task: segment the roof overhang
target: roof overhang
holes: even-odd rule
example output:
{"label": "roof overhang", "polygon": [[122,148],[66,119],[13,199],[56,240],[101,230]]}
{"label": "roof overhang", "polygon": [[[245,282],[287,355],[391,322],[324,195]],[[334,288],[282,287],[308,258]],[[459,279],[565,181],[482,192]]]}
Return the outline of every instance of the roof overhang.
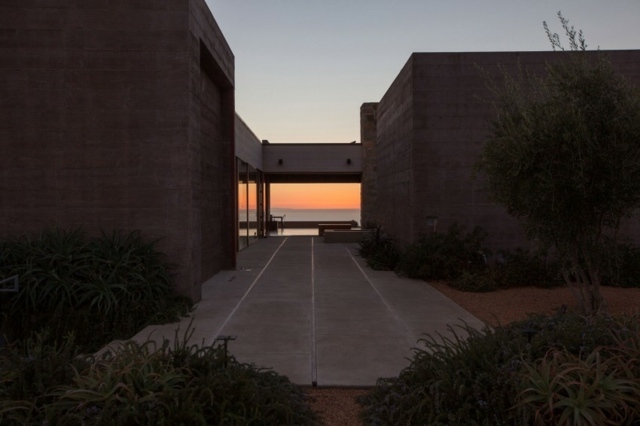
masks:
{"label": "roof overhang", "polygon": [[361,183],[362,167],[362,143],[320,143],[272,144],[268,143],[262,146],[263,153],[262,170],[268,178],[270,183]]}

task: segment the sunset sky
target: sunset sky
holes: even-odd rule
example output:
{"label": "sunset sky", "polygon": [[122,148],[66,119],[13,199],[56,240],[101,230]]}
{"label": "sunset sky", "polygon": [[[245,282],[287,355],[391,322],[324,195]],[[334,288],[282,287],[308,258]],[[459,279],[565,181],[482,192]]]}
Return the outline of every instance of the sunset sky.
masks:
{"label": "sunset sky", "polygon": [[271,200],[272,206],[281,208],[314,209],[319,209],[323,208],[332,209],[360,209],[360,184],[271,184]]}
{"label": "sunset sky", "polygon": [[640,0],[483,0],[206,0],[235,56],[236,110],[259,138],[275,142],[348,142],[359,139],[359,107],[364,102],[379,101],[412,52],[552,50],[541,25],[545,19],[557,33],[562,31],[556,17],[559,9],[575,28],[583,28],[589,47],[605,49],[640,49]]}
{"label": "sunset sky", "polygon": [[364,102],[379,101],[412,52],[511,51],[552,50],[541,23],[546,20],[555,32],[563,33],[556,16],[559,9],[575,28],[583,29],[589,48],[612,49],[640,49],[640,0],[396,0],[206,0],[235,56],[236,110],[258,137],[275,143],[290,142],[342,142],[359,141],[359,107]]}

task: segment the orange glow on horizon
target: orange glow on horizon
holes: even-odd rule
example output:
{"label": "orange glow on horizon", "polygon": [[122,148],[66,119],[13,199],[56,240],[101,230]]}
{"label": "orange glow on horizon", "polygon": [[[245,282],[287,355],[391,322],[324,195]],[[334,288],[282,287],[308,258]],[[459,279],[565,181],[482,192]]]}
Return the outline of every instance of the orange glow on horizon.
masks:
{"label": "orange glow on horizon", "polygon": [[316,209],[360,209],[360,184],[271,184],[271,208]]}

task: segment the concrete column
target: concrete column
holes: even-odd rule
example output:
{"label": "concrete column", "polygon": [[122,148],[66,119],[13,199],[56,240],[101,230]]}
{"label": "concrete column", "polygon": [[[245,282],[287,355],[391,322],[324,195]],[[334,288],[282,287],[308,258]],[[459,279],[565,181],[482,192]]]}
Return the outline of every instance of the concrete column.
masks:
{"label": "concrete column", "polygon": [[361,225],[364,229],[369,222],[378,222],[376,215],[377,210],[376,206],[377,200],[377,176],[376,153],[377,127],[377,119],[376,115],[377,111],[378,103],[365,103],[361,105],[360,114],[362,153],[363,158],[362,165],[361,198]]}
{"label": "concrete column", "polygon": [[266,174],[264,177],[265,181],[265,220],[266,224],[265,237],[268,237],[270,232],[271,218],[271,213],[270,208],[271,204],[270,197],[271,194],[270,189],[270,182],[269,178]]}

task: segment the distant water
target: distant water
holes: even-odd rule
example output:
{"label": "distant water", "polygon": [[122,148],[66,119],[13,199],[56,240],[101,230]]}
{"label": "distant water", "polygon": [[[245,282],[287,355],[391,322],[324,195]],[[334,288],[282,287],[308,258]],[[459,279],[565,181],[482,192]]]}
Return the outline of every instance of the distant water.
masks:
{"label": "distant water", "polygon": [[360,225],[361,217],[360,219],[361,209],[297,209],[271,208],[271,214],[278,216],[286,215],[285,221],[347,221],[356,220]]}

